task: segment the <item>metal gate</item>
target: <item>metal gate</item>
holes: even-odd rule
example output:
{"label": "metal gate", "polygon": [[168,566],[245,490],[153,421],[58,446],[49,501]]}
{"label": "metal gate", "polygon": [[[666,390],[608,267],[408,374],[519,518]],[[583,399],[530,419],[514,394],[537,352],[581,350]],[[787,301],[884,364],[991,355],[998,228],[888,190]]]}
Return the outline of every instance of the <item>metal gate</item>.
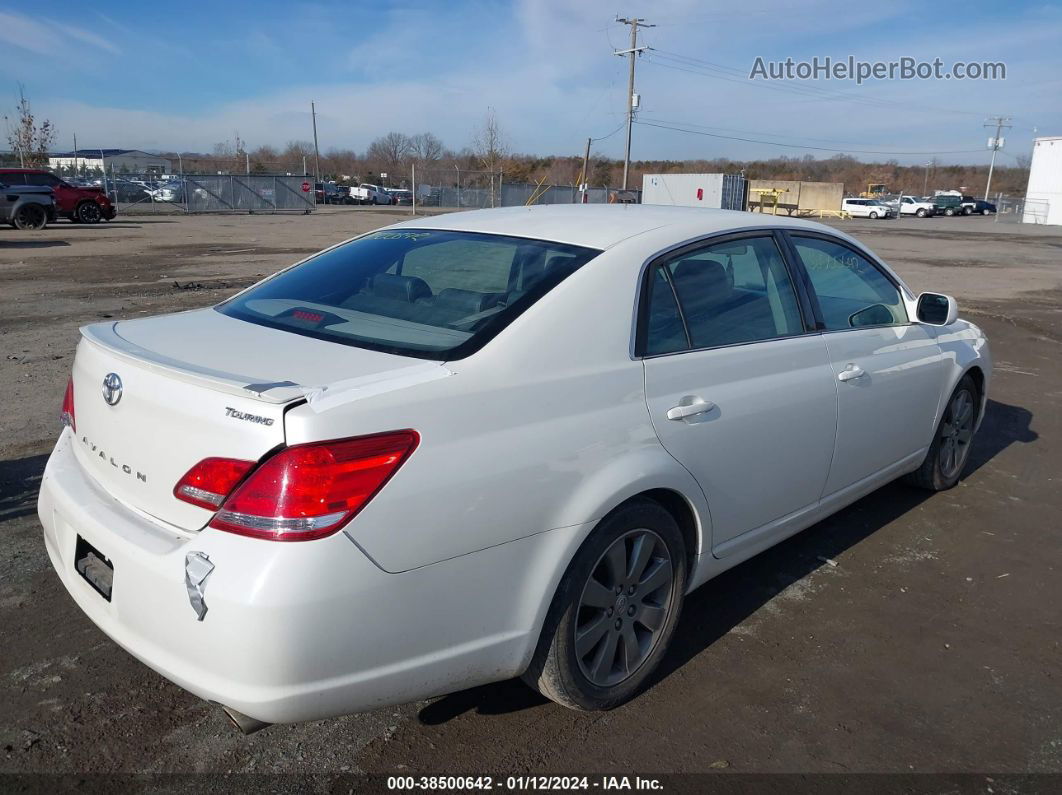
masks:
{"label": "metal gate", "polygon": [[307,177],[293,176],[237,175],[198,175],[184,177],[183,192],[187,211],[193,213],[230,212],[261,213],[292,212],[309,212],[315,208],[315,194],[312,181]]}

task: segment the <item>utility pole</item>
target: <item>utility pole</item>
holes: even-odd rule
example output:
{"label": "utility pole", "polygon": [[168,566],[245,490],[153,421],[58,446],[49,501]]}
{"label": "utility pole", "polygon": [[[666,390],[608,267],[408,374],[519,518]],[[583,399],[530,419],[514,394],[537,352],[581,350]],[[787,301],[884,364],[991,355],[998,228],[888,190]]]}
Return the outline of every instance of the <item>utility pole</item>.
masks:
{"label": "utility pole", "polygon": [[319,158],[318,139],[316,123],[315,106],[314,102],[311,102],[311,109],[313,124],[314,147],[315,151],[315,181],[320,182],[321,180],[319,166]]}
{"label": "utility pole", "polygon": [[580,181],[580,185],[582,192],[581,202],[586,203],[588,184],[588,164],[592,139],[588,137],[586,144]]}
{"label": "utility pole", "polygon": [[988,200],[989,193],[997,151],[1002,148],[1003,140],[1000,133],[1005,126],[1008,130],[1011,126],[1009,117],[996,116],[989,118],[983,126],[987,128],[995,125],[996,129],[995,136],[989,141],[992,151],[989,173],[987,179],[984,197],[984,201]]}
{"label": "utility pole", "polygon": [[74,175],[75,179],[78,175],[78,150],[77,146],[76,133],[73,133],[74,155]]}
{"label": "utility pole", "polygon": [[628,92],[627,107],[627,124],[625,154],[622,187],[625,192],[628,188],[628,182],[633,119],[635,107],[635,94],[634,90],[635,78],[635,65],[636,57],[648,47],[637,47],[637,32],[639,27],[652,27],[656,25],[648,24],[641,18],[625,18],[617,17],[616,21],[630,26],[630,46],[628,50],[615,51],[614,55],[621,56],[627,55],[629,59]]}
{"label": "utility pole", "polygon": [[929,170],[932,162],[927,162],[925,165],[925,171],[923,192],[923,196],[927,195]]}

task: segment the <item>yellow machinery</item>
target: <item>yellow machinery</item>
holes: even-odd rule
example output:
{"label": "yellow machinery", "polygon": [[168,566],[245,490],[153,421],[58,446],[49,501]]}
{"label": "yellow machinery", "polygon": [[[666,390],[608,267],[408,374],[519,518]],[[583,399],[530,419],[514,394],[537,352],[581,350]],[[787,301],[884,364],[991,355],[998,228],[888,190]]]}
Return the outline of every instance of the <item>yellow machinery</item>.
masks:
{"label": "yellow machinery", "polygon": [[765,213],[765,206],[770,206],[772,210],[772,215],[777,215],[777,210],[780,196],[785,193],[789,193],[789,189],[767,188],[754,188],[750,191],[758,195],[758,201],[757,206],[760,213]]}
{"label": "yellow machinery", "polygon": [[883,183],[868,183],[867,190],[860,194],[860,198],[877,198],[887,193],[887,185]]}

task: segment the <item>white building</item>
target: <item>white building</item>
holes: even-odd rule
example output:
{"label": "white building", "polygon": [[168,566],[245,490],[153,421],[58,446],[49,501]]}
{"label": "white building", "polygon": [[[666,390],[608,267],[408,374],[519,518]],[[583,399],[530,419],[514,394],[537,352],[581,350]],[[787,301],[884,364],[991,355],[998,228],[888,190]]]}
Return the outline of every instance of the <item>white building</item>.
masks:
{"label": "white building", "polygon": [[104,170],[109,174],[114,173],[143,174],[172,174],[172,160],[137,150],[113,149],[79,149],[75,152],[57,153],[49,157],[49,168],[64,172],[86,169],[90,172]]}
{"label": "white building", "polygon": [[1062,136],[1054,136],[1034,139],[1033,151],[1022,221],[1028,223],[1062,225]]}

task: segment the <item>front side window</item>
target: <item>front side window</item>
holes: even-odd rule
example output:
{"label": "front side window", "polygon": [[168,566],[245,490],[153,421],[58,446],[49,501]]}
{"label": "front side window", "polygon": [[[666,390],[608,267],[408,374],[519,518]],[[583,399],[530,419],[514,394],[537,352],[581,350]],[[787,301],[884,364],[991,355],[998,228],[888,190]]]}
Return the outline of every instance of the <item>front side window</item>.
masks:
{"label": "front side window", "polygon": [[908,323],[908,318],[899,288],[865,257],[847,246],[830,240],[792,235],[791,239],[804,265],[816,294],[827,330],[833,331],[868,326],[899,325]]}
{"label": "front side window", "polygon": [[403,355],[439,360],[456,359],[472,354],[553,287],[600,252],[593,249],[539,240],[444,230],[394,229],[374,232],[323,253],[268,280],[216,308],[224,314],[250,322],[321,339]]}
{"label": "front side window", "polygon": [[650,278],[645,327],[645,351],[648,355],[692,348],[707,348],[796,335],[804,331],[793,285],[776,244],[770,235],[713,244],[692,252],[688,251],[655,266]]}

